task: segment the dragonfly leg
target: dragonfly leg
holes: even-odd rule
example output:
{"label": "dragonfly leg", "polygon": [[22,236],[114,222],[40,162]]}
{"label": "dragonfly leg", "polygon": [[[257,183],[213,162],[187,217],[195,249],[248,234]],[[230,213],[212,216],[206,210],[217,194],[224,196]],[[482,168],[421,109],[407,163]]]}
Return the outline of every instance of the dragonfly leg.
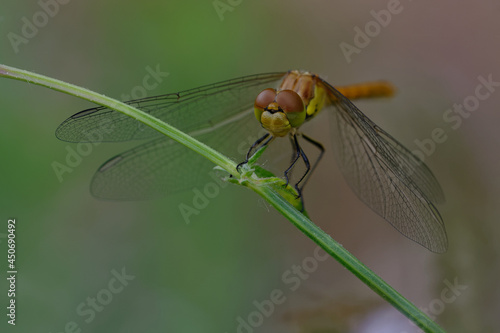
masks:
{"label": "dragonfly leg", "polygon": [[[238,164],[236,168],[238,172],[242,166],[243,165],[247,163],[252,155],[253,150],[259,150],[255,147],[261,148],[267,145],[273,138],[273,136],[268,133],[266,133],[266,134],[254,142],[247,152],[246,157],[244,161]],[[267,140],[263,143],[261,143],[265,140]]]}
{"label": "dragonfly leg", "polygon": [[297,191],[298,195],[298,197],[301,197],[302,199],[302,190],[303,186],[299,188],[299,184],[305,179],[308,174],[310,174],[311,168],[309,161],[307,157],[304,152],[300,146],[298,146],[300,152],[300,156],[301,156],[306,166],[306,170],[302,177],[299,180],[294,186]]}
{"label": "dragonfly leg", "polygon": [[304,180],[302,184],[301,189],[302,191],[315,169],[318,165],[324,154],[325,150],[323,145],[319,142],[303,134],[302,133],[302,137],[307,141],[312,144],[319,149],[320,153],[307,176]]}
{"label": "dragonfly leg", "polygon": [[298,195],[297,198],[300,198],[302,202],[302,207],[305,207],[302,192],[303,189],[309,179],[310,176],[319,163],[319,162],[323,156],[325,150],[322,144],[315,140],[303,134],[301,134],[304,139],[312,144],[320,150],[320,153],[311,168],[311,165],[306,154],[300,146],[297,139],[296,134],[290,136],[290,138],[294,152],[291,163],[290,167],[285,171],[286,185],[288,185],[289,181],[289,174],[293,167],[300,157],[302,158],[306,166],[306,170],[294,187],[296,190]]}
{"label": "dragonfly leg", "polygon": [[296,159],[297,153],[297,148],[292,135],[289,135],[289,139],[292,147],[293,149],[292,156],[291,154],[290,164],[293,164],[295,159]]}
{"label": "dragonfly leg", "polygon": [[301,195],[300,188],[299,190],[298,185],[309,171],[310,167],[309,162],[305,154],[299,144],[297,139],[297,135],[293,134],[290,139],[291,139],[292,144],[294,151],[294,155],[292,158],[291,164],[284,173],[286,181],[286,187],[289,183],[289,174],[292,170],[292,169],[300,157],[304,160],[307,169],[305,173],[301,178],[295,185],[294,187],[296,188],[298,195],[299,198]]}

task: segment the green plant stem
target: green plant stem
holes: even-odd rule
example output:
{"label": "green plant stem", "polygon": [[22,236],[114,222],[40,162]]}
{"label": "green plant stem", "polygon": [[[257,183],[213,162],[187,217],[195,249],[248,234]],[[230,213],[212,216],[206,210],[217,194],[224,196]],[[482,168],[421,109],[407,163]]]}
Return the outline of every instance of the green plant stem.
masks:
{"label": "green plant stem", "polygon": [[425,332],[444,332],[444,330],[413,304],[406,299],[393,288],[355,257],[341,245],[305,216],[295,209],[290,209],[291,205],[279,195],[269,188],[258,186],[251,188],[269,202],[276,209],[331,256],[349,270],[370,288],[392,305]]}
{"label": "green plant stem", "polygon": [[123,113],[153,128],[163,134],[170,137],[176,141],[204,156],[215,164],[220,166],[233,175],[239,175],[236,171],[236,163],[226,157],[208,146],[194,139],[187,134],[164,122],[127,104],[106,96],[81,87],[42,75],[4,65],[0,65],[0,77],[4,77],[23,81],[42,86],[71,95],[84,99]]}
{"label": "green plant stem", "polygon": [[[245,185],[251,188],[265,199],[298,228],[341,264],[349,270],[369,287],[396,308],[425,332],[444,332],[442,328],[431,320],[431,319],[363,264],[355,257],[296,209],[286,200],[269,187],[255,182],[250,178],[245,178]],[[241,177],[236,170],[236,164],[230,159],[195,139],[158,119],[127,104],[83,88],[58,80],[41,75],[0,64],[0,77],[4,77],[28,82],[69,94],[98,104],[123,113],[153,128],[195,151],[226,170],[237,178]]]}

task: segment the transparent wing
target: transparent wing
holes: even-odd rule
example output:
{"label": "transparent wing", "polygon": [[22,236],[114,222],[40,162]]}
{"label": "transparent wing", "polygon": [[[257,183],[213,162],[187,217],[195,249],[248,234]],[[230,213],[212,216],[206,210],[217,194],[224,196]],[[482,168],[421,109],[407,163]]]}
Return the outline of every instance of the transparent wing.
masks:
{"label": "transparent wing", "polygon": [[[91,192],[94,196],[102,199],[121,200],[140,200],[160,197],[173,194],[196,187],[202,192],[208,183],[217,183],[221,180],[215,174],[213,163],[171,139],[165,137],[161,137],[145,143],[112,158],[103,164],[95,174],[91,184]],[[247,112],[246,116],[236,121],[221,127],[214,131],[197,135],[196,138],[238,161],[242,161],[249,147],[261,134],[262,129],[256,120],[252,112]]]}
{"label": "transparent wing", "polygon": [[[263,89],[274,86],[286,73],[278,73],[258,74],[225,81],[177,93],[145,98],[126,102],[183,131],[189,133],[211,129],[230,121],[231,117],[237,117],[241,112],[251,108],[258,93]],[[60,140],[72,142],[102,142],[135,140],[155,137],[160,135],[158,132],[123,114],[104,107],[97,107],[82,111],[65,120],[56,130],[56,135]]]}
{"label": "transparent wing", "polygon": [[339,166],[350,186],[363,202],[384,218],[403,235],[434,252],[441,253],[447,250],[447,238],[444,223],[437,209],[432,202],[444,201],[443,193],[436,179],[428,167],[407,149],[369,119],[346,98],[326,82],[322,81],[329,93],[331,102],[333,125],[332,133],[334,149]]}
{"label": "transparent wing", "polygon": [[[276,87],[285,73],[273,73],[250,76],[210,85],[180,93],[142,99],[129,103],[193,135],[198,139],[230,157],[241,161],[249,146],[262,134],[262,129],[253,114],[253,102],[258,93],[267,87]],[[159,197],[200,186],[201,191],[208,182],[213,182],[213,164],[207,160],[174,141],[161,135],[156,139],[145,143],[112,158],[103,164],[95,174],[91,184],[91,193],[98,198],[116,200],[135,200]],[[154,137],[157,132],[140,125],[133,119],[106,108],[99,107],[80,112],[67,120],[57,129],[57,137],[69,141],[121,141]]]}
{"label": "transparent wing", "polygon": [[203,189],[203,184],[202,170],[207,173],[212,170],[213,166],[210,162],[173,140],[160,137],[113,157],[102,165],[95,174],[91,183],[91,192],[94,196],[102,199],[121,200],[140,200],[160,197],[186,189],[192,188],[197,185]]}

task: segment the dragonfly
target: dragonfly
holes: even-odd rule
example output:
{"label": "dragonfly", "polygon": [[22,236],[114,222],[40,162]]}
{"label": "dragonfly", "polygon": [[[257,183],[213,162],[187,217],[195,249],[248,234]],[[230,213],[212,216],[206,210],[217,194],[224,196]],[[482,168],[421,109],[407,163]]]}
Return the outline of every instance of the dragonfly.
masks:
{"label": "dragonfly", "polygon": [[[230,157],[239,159],[238,169],[249,160],[253,152],[279,138],[288,137],[292,144],[293,156],[290,166],[284,173],[287,183],[293,166],[301,159],[307,168],[295,185],[298,195],[302,197],[302,189],[324,152],[323,145],[300,131],[301,126],[313,119],[321,112],[329,113],[334,154],[338,165],[347,182],[361,201],[386,220],[401,234],[433,252],[440,253],[446,252],[448,244],[444,222],[435,204],[445,202],[442,189],[433,173],[419,158],[371,120],[351,102],[356,99],[392,95],[392,86],[384,81],[335,87],[317,75],[307,72],[293,70],[246,76],[175,93],[143,98],[125,102],[187,133]],[[151,139],[106,161],[96,172],[91,183],[91,193],[98,198],[116,200],[139,200],[167,195],[195,187],[206,178],[207,173],[199,170],[211,170],[211,163],[173,140],[123,114],[102,106],[82,110],[67,119],[55,130],[58,139],[69,142],[118,142]],[[319,157],[311,164],[300,143],[304,139],[320,150]]]}

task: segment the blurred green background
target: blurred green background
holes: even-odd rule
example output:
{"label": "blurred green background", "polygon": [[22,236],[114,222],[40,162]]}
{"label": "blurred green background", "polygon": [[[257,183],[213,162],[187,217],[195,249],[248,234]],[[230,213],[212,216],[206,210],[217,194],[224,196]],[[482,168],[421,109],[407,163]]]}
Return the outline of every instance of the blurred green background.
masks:
{"label": "blurred green background", "polygon": [[[455,129],[442,119],[445,111],[474,93],[480,76],[492,75],[494,81],[500,81],[498,36],[500,4],[489,1],[402,1],[390,21],[347,61],[339,45],[343,42],[354,45],[355,26],[362,28],[375,17],[369,12],[384,10],[394,1],[373,1],[355,4],[348,1],[215,1],[196,1],[150,1],[146,2],[100,1],[71,1],[67,3],[3,0],[0,12],[0,62],[67,81],[119,99],[134,93],[150,67],[169,73],[148,96],[174,92],[249,74],[300,68],[324,76],[333,86],[379,79],[388,79],[399,88],[395,99],[357,102],[361,110],[412,150],[417,148],[415,141],[429,138],[435,128],[443,128],[447,137],[426,160],[444,188],[448,203],[439,207],[446,224],[450,246],[448,253],[438,256],[406,239],[358,200],[344,181],[331,154],[327,114],[305,128],[305,132],[326,144],[328,152],[305,190],[308,211],[313,220],[416,305],[427,309],[448,332],[492,332],[497,324],[500,302],[497,285],[499,273],[499,136],[498,132],[500,92],[495,91]],[[94,172],[102,162],[132,145],[128,144],[100,144],[59,182],[51,164],[64,161],[72,144],[58,141],[53,134],[57,126],[72,113],[94,106],[88,102],[29,84],[3,79],[0,83],[0,172],[0,299],[4,313],[7,303],[6,262],[6,219],[17,219],[17,326],[7,325],[5,312],[0,323],[1,332],[72,332],[72,321],[84,332],[414,332],[416,328],[332,259],[318,262],[316,269],[299,279],[300,285],[293,291],[284,276],[314,254],[315,245],[250,191],[229,185],[186,225],[178,205],[192,201],[192,192],[147,202],[103,202],[90,197],[88,186]],[[257,315],[255,302],[269,300],[274,289],[283,291],[283,299],[270,313]],[[117,294],[109,293],[111,280],[123,269],[134,278]],[[78,309],[89,309],[88,300],[96,297],[106,304],[91,316],[78,314]],[[40,24],[36,32],[22,27],[33,20]],[[254,327],[241,328],[239,318],[256,323]],[[21,36],[30,36],[18,44],[12,43],[13,35]],[[451,290],[449,283],[463,286]],[[39,13],[51,10],[52,16]]]}

